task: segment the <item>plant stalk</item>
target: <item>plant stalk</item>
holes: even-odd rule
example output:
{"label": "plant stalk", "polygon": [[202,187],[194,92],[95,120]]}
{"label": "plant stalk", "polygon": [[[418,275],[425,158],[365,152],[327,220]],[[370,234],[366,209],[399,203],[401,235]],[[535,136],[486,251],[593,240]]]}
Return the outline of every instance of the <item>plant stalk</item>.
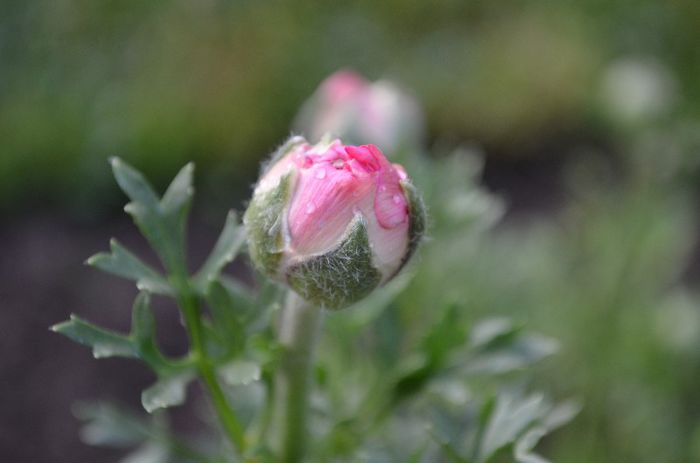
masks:
{"label": "plant stalk", "polygon": [[239,453],[243,455],[246,450],[246,443],[244,431],[228,401],[217,379],[214,367],[208,358],[202,333],[202,328],[200,304],[189,283],[185,282],[178,285],[178,302],[182,310],[191,346],[191,357],[197,366],[200,377],[204,384],[209,395],[214,409],[220,421],[227,436]]}
{"label": "plant stalk", "polygon": [[296,463],[302,461],[306,452],[308,436],[308,409],[314,353],[322,317],[321,309],[309,304],[292,291],[289,292],[280,320],[278,331],[278,340],[283,349],[281,361],[276,373],[274,388],[274,410],[273,421],[276,451],[279,463]]}

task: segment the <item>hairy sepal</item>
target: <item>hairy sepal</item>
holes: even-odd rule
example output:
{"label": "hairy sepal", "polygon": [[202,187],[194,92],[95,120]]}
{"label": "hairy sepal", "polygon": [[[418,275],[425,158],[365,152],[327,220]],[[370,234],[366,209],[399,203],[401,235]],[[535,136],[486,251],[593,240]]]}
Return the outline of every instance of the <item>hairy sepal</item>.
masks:
{"label": "hairy sepal", "polygon": [[305,299],[310,302],[328,309],[341,309],[365,297],[378,286],[382,278],[380,271],[373,265],[371,248],[369,242],[365,220],[361,214],[356,214],[339,245],[335,248],[321,255],[310,256],[300,262],[289,265],[286,272],[288,284]]}

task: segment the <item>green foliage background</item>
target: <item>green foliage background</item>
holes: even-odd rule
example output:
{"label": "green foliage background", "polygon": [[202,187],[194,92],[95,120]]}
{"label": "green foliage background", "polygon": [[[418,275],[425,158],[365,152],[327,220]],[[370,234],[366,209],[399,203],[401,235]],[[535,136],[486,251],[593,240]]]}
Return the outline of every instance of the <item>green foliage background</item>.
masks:
{"label": "green foliage background", "polygon": [[[187,160],[197,162],[204,203],[231,207],[247,196],[261,159],[284,138],[300,104],[326,75],[342,67],[352,67],[372,78],[389,76],[410,89],[425,106],[436,167],[433,178],[416,179],[434,203],[432,241],[424,250],[415,280],[398,299],[398,313],[416,333],[404,341],[410,347],[431,315],[440,320],[443,308],[456,302],[464,326],[485,316],[505,315],[561,341],[562,351],[536,371],[535,382],[558,397],[578,397],[586,407],[573,423],[545,440],[548,455],[558,462],[691,462],[700,460],[700,318],[692,258],[697,239],[697,182],[700,153],[700,4],[693,0],[657,1],[413,1],[300,2],[8,0],[0,4],[0,205],[6,215],[53,208],[75,215],[93,217],[115,210],[119,200],[104,162],[109,155],[122,155],[162,187]],[[564,204],[551,214],[529,214],[492,228],[502,211],[500,202],[470,186],[480,178],[478,158],[454,158],[442,152],[464,143],[481,146],[488,163],[532,163],[546,159],[564,167],[555,172]],[[613,62],[627,56],[659,63],[673,83],[674,100],[665,111],[630,120],[611,111],[603,91],[606,73]]]}

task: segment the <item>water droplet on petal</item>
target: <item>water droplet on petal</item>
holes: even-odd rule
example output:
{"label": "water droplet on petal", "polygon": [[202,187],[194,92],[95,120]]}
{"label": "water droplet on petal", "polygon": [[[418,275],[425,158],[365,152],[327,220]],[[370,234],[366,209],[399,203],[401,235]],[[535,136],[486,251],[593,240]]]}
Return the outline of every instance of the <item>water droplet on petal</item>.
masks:
{"label": "water droplet on petal", "polygon": [[402,195],[396,194],[394,195],[393,195],[392,199],[394,203],[394,204],[398,205],[402,203],[403,201]]}
{"label": "water droplet on petal", "polygon": [[305,210],[306,214],[312,214],[316,209],[315,203],[309,202],[306,206]]}
{"label": "water droplet on petal", "polygon": [[326,171],[325,169],[321,167],[316,171],[315,176],[318,179],[324,179],[326,176]]}
{"label": "water droplet on petal", "polygon": [[388,191],[387,190],[387,186],[383,184],[379,187],[379,191],[382,192]]}
{"label": "water droplet on petal", "polygon": [[342,169],[344,166],[344,161],[341,159],[337,159],[332,162],[332,166],[337,169]]}

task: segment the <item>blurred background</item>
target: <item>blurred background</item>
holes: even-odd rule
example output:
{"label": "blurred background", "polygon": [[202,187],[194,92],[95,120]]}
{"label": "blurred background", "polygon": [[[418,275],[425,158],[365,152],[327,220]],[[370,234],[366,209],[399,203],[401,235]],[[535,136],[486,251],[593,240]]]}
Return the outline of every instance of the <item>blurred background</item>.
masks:
{"label": "blurred background", "polygon": [[[426,154],[445,175],[463,172],[449,167],[446,154],[460,147],[483,162],[483,169],[467,169],[488,193],[504,213],[477,245],[460,239],[436,213],[435,232],[409,295],[417,310],[430,310],[437,292],[467,305],[467,316],[505,315],[561,341],[562,351],[535,374],[538,385],[556,395],[580,398],[585,408],[572,423],[545,440],[546,454],[557,462],[700,462],[700,300],[697,294],[700,263],[698,211],[700,197],[700,4],[696,0],[572,1],[360,1],[349,4],[317,2],[74,0],[4,0],[0,5],[0,398],[0,456],[4,462],[117,462],[123,453],[83,445],[70,406],[76,400],[107,398],[137,407],[140,390],[152,380],[145,368],[120,360],[93,361],[88,351],[48,332],[47,327],[74,312],[117,329],[128,328],[133,287],[83,266],[84,258],[105,248],[112,235],[140,253],[147,248],[121,209],[124,199],[113,181],[107,159],[117,154],[144,171],[160,190],[186,161],[196,161],[198,193],[191,232],[192,262],[202,262],[229,208],[242,209],[263,158],[289,135],[297,112],[326,76],[340,69],[353,69],[371,80],[390,79],[414,97],[424,109]],[[158,309],[160,336],[166,352],[184,351],[186,341],[171,310]],[[187,430],[189,420],[175,413],[175,424]]]}

